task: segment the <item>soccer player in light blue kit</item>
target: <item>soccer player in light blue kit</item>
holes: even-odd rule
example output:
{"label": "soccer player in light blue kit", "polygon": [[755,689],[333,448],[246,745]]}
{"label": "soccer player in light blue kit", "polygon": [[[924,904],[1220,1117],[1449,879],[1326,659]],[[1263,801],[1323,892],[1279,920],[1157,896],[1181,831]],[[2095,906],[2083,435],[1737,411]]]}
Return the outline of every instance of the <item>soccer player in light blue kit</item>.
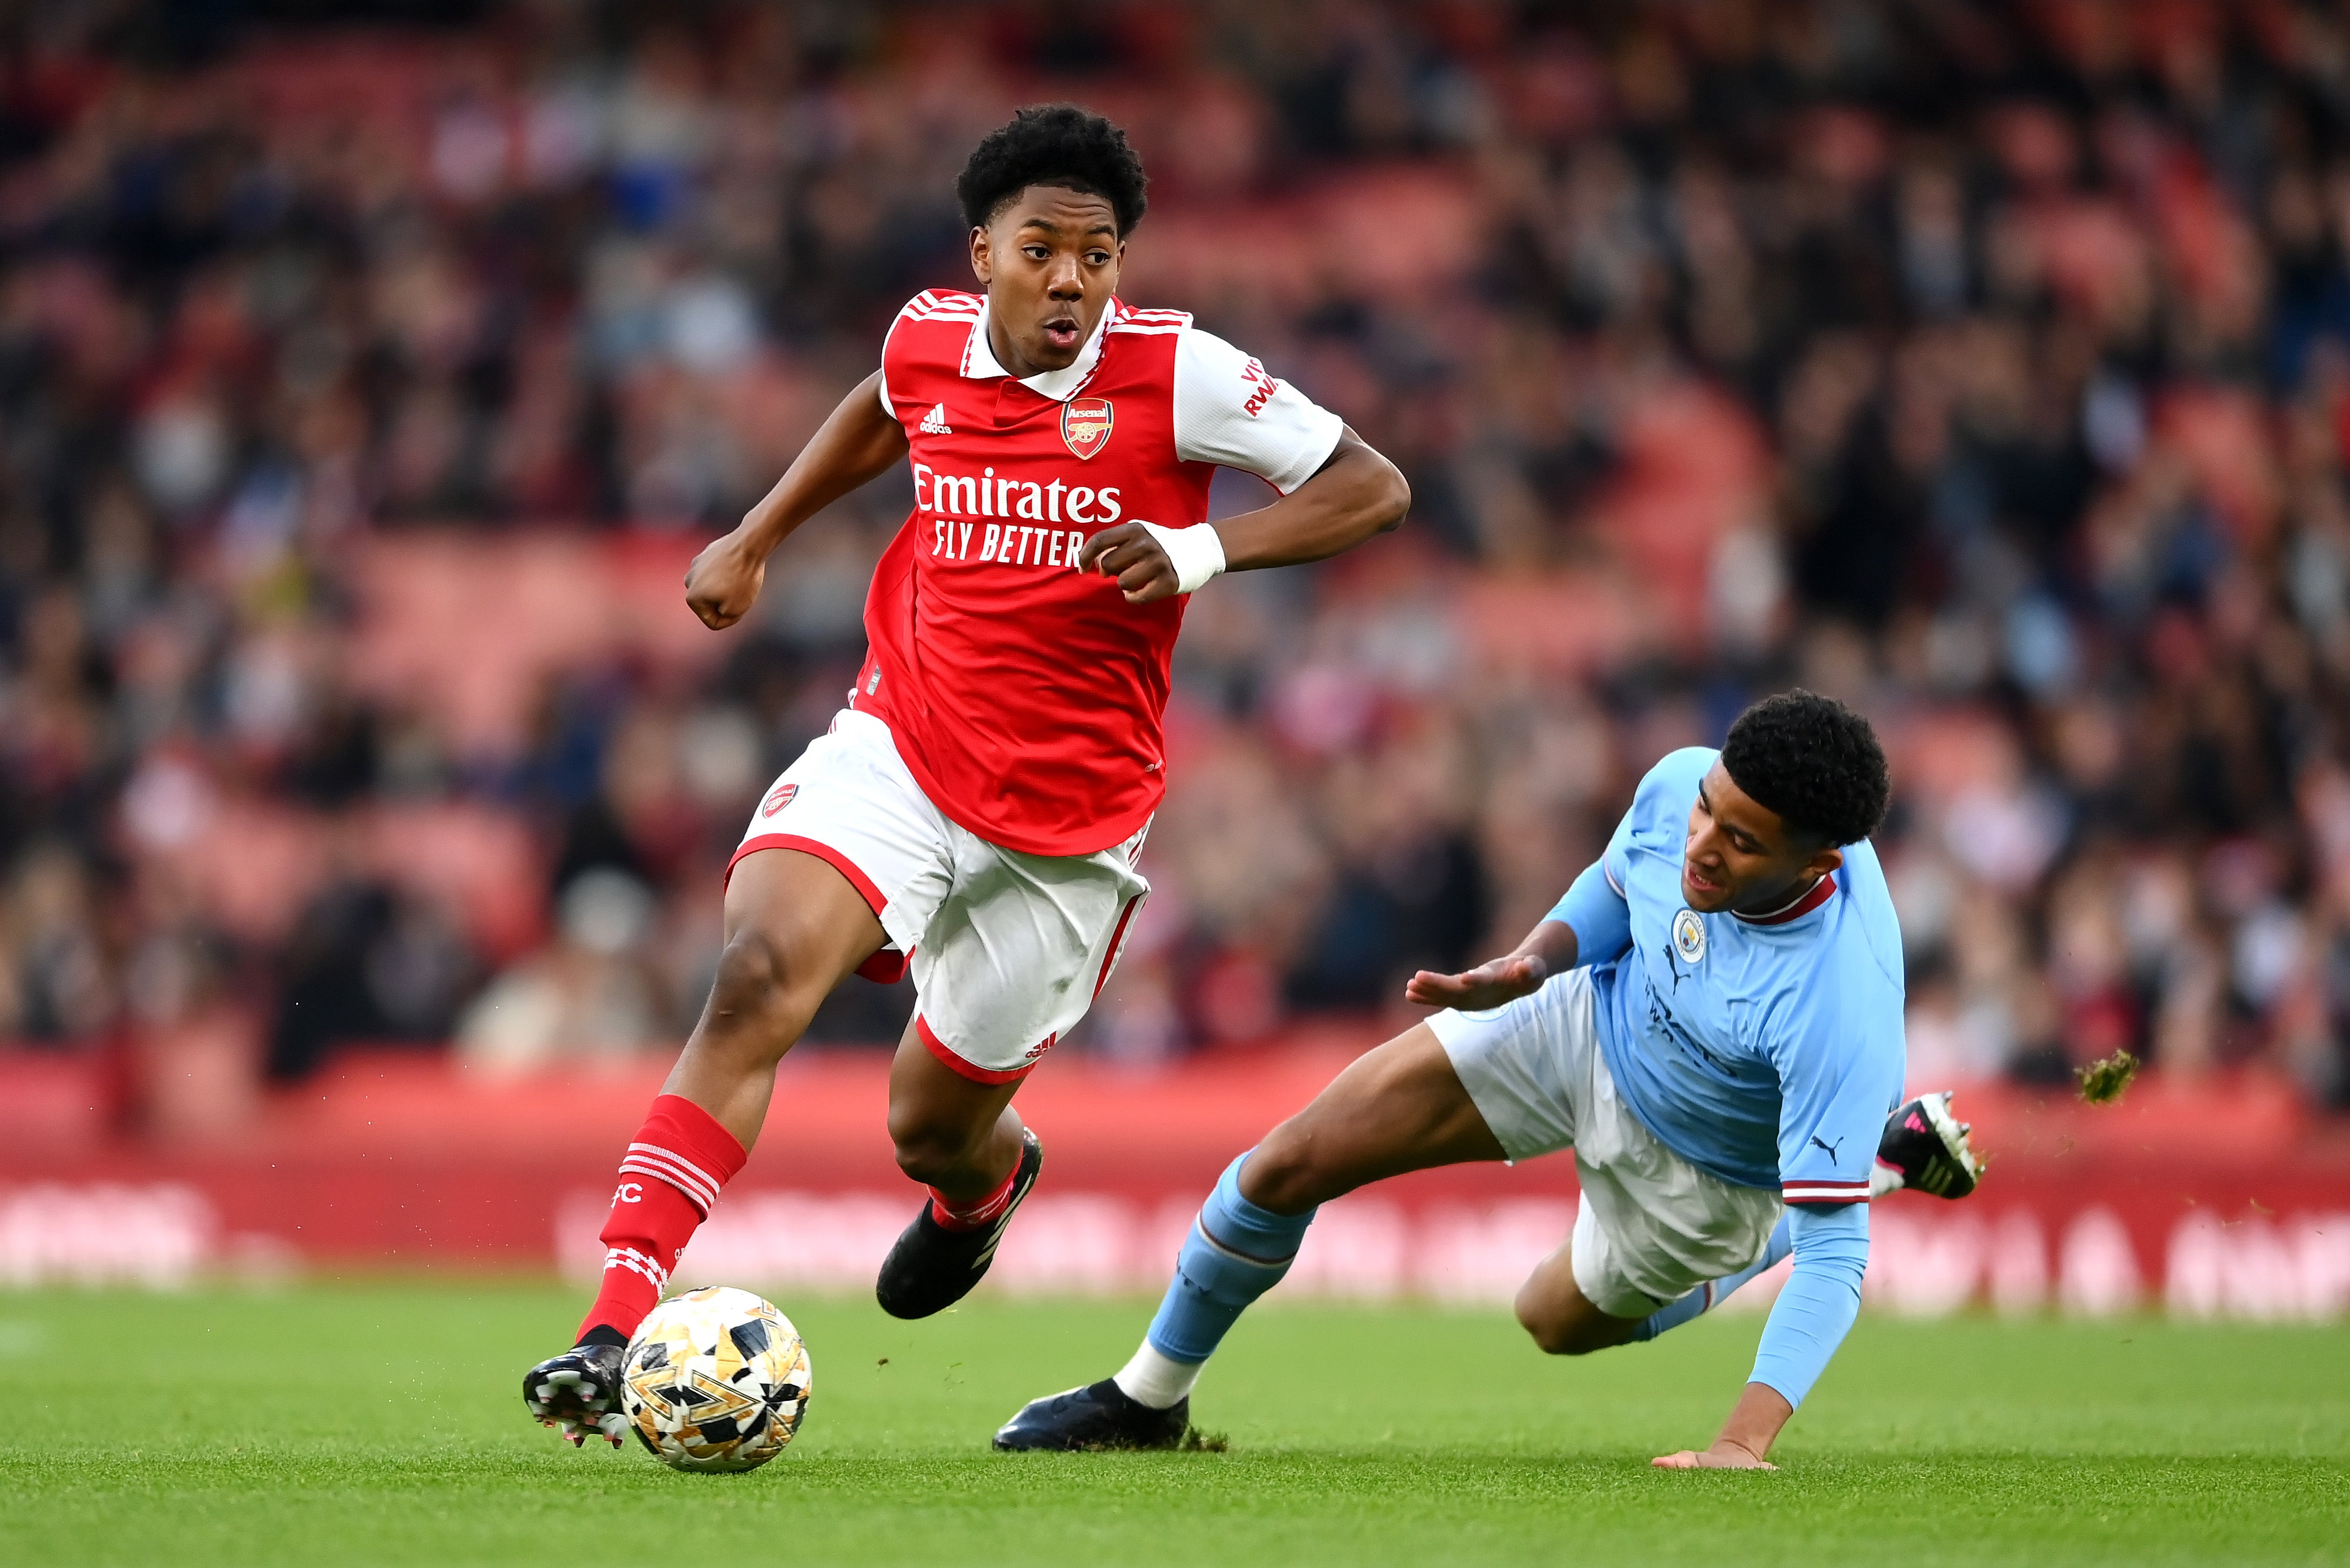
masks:
{"label": "soccer player in light blue kit", "polygon": [[1516,1295],[1516,1315],[1542,1350],[1574,1355],[1656,1336],[1696,1316],[1793,1251],[1794,1267],[1768,1319],[1751,1378],[1712,1446],[1659,1458],[1663,1467],[1757,1467],[1847,1332],[1859,1307],[1872,1194],[1908,1185],[1953,1199],[1973,1189],[1979,1168],[1943,1093],[1899,1106],[1905,1066],[1902,952],[1898,922],[1869,836],[1883,819],[1890,783],[1884,755],[1866,721],[1834,701],[1799,691],[1757,702],[1732,725],[1721,753],[1696,747],[1671,753],[1648,772],[1605,851],[1515,951],[1459,976],[1416,975],[1407,995],[1445,1009],[1348,1066],[1314,1102],[1228,1168],[1179,1253],[1175,1278],[1140,1349],[1114,1378],[1031,1402],[994,1438],[1003,1449],[1171,1447],[1186,1430],[1191,1384],[1241,1311],[1284,1276],[1319,1204],[1386,1176],[1446,1164],[1575,1150],[1582,1197],[1571,1240],[1538,1266]]}

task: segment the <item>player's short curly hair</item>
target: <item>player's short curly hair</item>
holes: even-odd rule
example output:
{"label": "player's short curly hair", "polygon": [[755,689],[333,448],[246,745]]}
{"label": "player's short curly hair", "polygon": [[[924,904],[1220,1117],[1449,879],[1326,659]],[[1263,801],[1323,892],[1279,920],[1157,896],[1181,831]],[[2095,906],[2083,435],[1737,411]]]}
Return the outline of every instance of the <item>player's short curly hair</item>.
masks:
{"label": "player's short curly hair", "polygon": [[955,185],[964,221],[973,228],[984,228],[1005,203],[1029,186],[1040,184],[1069,189],[1101,197],[1111,204],[1119,237],[1129,234],[1145,214],[1147,178],[1140,161],[1117,125],[1076,105],[1065,103],[1021,108],[1008,123],[985,137],[972,151]]}
{"label": "player's short curly hair", "polygon": [[1731,727],[1721,753],[1721,763],[1742,791],[1783,819],[1800,836],[1840,846],[1866,838],[1880,826],[1887,808],[1890,781],[1887,761],[1868,721],[1839,701],[1798,688],[1763,699],[1746,709]]}

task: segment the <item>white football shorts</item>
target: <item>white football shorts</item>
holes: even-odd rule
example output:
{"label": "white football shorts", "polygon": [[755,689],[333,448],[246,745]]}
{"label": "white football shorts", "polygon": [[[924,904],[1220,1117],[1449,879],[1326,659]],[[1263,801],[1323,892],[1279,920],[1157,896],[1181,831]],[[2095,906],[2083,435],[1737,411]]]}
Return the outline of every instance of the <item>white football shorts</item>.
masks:
{"label": "white football shorts", "polygon": [[874,909],[892,946],[905,955],[919,994],[917,1033],[938,1060],[968,1079],[995,1085],[1018,1079],[1085,1014],[1109,974],[1149,886],[1134,867],[1149,826],[1118,846],[1087,856],[1046,857],[1000,847],[952,822],[931,803],[901,761],[887,724],[875,715],[845,709],[764,794],[728,866],[762,848],[793,848],[818,857],[840,870]]}
{"label": "white football shorts", "polygon": [[1661,1143],[1620,1100],[1597,1041],[1590,970],[1581,967],[1549,979],[1538,991],[1497,1009],[1479,1012],[1440,1012],[1427,1020],[1488,1126],[1513,1161],[1573,1147],[1582,1194],[1572,1238],[1572,1272],[1577,1286],[1592,1303],[1613,1317],[1643,1318],[1699,1285],[1745,1268],[1761,1256],[1783,1206],[1779,1190],[1734,1186],[1699,1169]]}

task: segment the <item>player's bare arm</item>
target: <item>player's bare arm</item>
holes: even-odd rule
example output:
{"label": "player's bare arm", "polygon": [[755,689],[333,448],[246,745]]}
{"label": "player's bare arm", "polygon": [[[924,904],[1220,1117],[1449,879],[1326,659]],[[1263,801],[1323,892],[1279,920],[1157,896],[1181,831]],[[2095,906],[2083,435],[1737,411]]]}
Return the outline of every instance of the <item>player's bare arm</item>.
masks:
{"label": "player's bare arm", "polygon": [[1731,1413],[1713,1444],[1704,1450],[1682,1450],[1653,1459],[1653,1467],[1667,1469],[1777,1469],[1765,1457],[1782,1428],[1794,1415],[1794,1407],[1783,1395],[1764,1383],[1746,1383]]}
{"label": "player's bare arm", "polygon": [[[972,269],[991,298],[990,345],[1009,372],[1024,377],[1064,368],[1073,361],[1112,297],[1123,253],[1110,203],[1100,197],[1049,186],[1031,187],[1003,215],[971,235]],[[843,400],[785,474],[734,530],[702,551],[689,569],[686,581],[689,606],[713,630],[731,626],[756,602],[769,555],[809,516],[901,462],[909,452],[908,436],[881,400],[882,373],[877,369]]]}
{"label": "player's bare arm", "polygon": [[902,427],[887,412],[879,397],[881,374],[878,369],[844,398],[782,477],[731,532],[705,547],[691,562],[685,579],[688,605],[708,628],[721,630],[737,622],[755,603],[763,584],[767,558],[783,540],[815,514],[881,473],[906,457],[909,443]]}
{"label": "player's bare arm", "polygon": [[1511,952],[1466,971],[1450,975],[1418,971],[1406,984],[1406,999],[1418,1005],[1480,1011],[1500,1006],[1532,992],[1552,975],[1575,968],[1579,961],[1575,931],[1564,921],[1544,919]]}
{"label": "player's bare arm", "polygon": [[[1399,524],[1409,508],[1410,492],[1399,470],[1348,428],[1322,468],[1300,489],[1262,509],[1206,524],[1219,536],[1227,572],[1303,564],[1336,556]],[[1089,537],[1079,556],[1082,569],[1116,576],[1128,602],[1143,605],[1180,592],[1178,568],[1158,538],[1138,522],[1102,531]]]}

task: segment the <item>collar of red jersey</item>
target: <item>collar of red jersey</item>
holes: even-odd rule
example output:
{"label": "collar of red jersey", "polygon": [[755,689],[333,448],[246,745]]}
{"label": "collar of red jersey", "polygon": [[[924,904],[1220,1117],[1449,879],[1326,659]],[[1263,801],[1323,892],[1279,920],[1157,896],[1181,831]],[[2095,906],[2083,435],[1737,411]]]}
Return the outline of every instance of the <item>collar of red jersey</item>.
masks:
{"label": "collar of red jersey", "polygon": [[1777,909],[1752,916],[1732,909],[1733,916],[1743,923],[1759,926],[1775,926],[1787,924],[1810,913],[1826,902],[1835,890],[1834,873],[1827,873]]}
{"label": "collar of red jersey", "polygon": [[[1104,337],[1117,308],[1115,300],[1104,314],[1076,360],[1069,367],[1023,379],[1020,384],[1052,400],[1066,402],[1077,394],[1090,378],[1100,358]],[[1003,379],[1010,375],[993,354],[987,332],[989,315],[984,308],[974,325],[962,358],[962,374],[968,379]]]}

